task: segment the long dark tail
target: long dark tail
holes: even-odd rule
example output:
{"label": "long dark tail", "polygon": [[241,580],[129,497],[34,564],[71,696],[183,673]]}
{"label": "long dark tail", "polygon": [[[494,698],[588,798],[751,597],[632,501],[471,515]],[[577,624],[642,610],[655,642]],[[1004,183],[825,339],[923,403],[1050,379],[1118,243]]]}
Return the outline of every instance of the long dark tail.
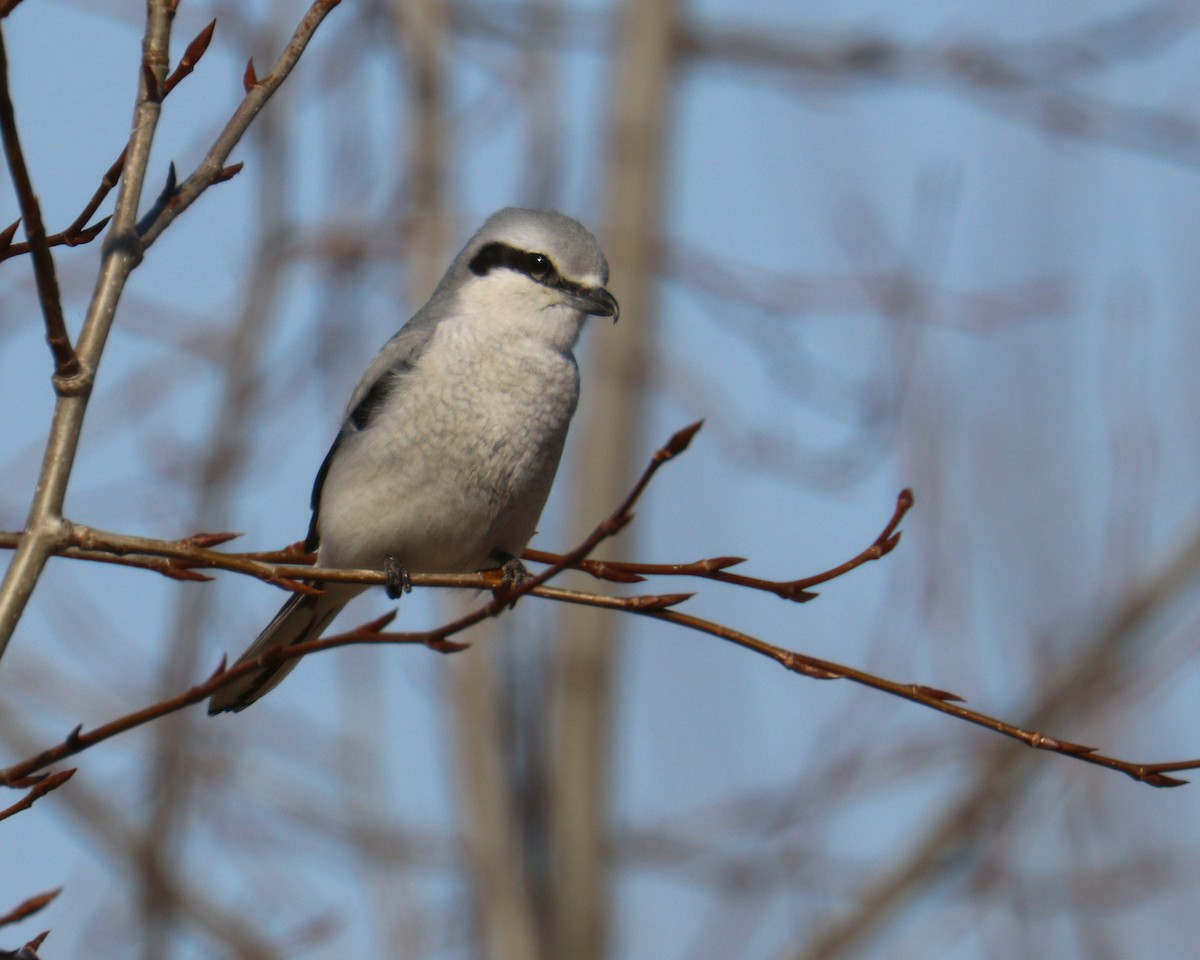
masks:
{"label": "long dark tail", "polygon": [[[234,666],[256,659],[268,651],[316,639],[340,611],[364,587],[344,584],[326,584],[322,594],[294,594],[236,662]],[[208,713],[212,715],[227,711],[241,711],[273,688],[299,663],[298,659],[289,659],[250,673],[220,689],[210,698]]]}

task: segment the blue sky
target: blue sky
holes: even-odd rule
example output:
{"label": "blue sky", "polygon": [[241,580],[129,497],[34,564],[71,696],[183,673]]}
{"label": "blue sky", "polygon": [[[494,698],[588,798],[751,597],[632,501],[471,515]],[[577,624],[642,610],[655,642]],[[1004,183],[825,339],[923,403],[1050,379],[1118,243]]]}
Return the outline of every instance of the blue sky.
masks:
{"label": "blue sky", "polygon": [[[898,552],[835,583],[804,607],[705,583],[687,609],[781,644],[900,679],[952,689],[978,709],[1019,720],[1051,679],[1076,668],[1121,597],[1196,524],[1196,176],[1197,28],[1190,4],[895,4],[735,5],[713,0],[688,10],[707,29],[744,25],[808,50],[871,35],[899,46],[893,74],[814,75],[693,61],[677,79],[662,202],[665,259],[656,315],[589,330],[580,352],[586,405],[593,343],[653,321],[656,341],[637,461],[684,423],[707,418],[693,449],[656,478],[631,529],[607,554],[663,562],[736,553],[749,573],[785,579],[836,564],[871,542],[904,485],[918,495]],[[239,147],[246,171],[208,194],[155,244],[128,288],[92,402],[67,514],[97,527],[167,537],[189,534],[201,508],[195,475],[207,452],[228,366],[222,360],[250,284],[264,181],[277,181],[294,250],[268,314],[246,455],[232,470],[218,525],[246,532],[244,549],[270,549],[303,536],[310,484],[358,371],[419,300],[403,251],[402,167],[409,129],[390,40],[358,26],[354,4],[342,4],[269,111],[284,129],[285,159]],[[617,957],[793,957],[934,827],[1002,743],[984,732],[849,684],[807,681],[711,639],[640,621],[623,638],[613,744]],[[305,955],[387,955],[404,936],[411,956],[466,957],[461,913],[467,894],[452,838],[459,826],[445,657],[399,648],[339,651],[307,661],[268,701],[232,721],[191,723],[187,807],[176,866],[227,911],[257,916],[278,943],[316,914],[336,916],[336,932]],[[1197,788],[1158,792],[1105,771],[1040,754],[994,827],[863,947],[862,957],[988,957],[1015,944],[1070,958],[1103,941],[1120,954],[1193,943]],[[205,587],[59,560],[50,565],[0,670],[5,755],[17,759],[79,723],[96,724],[154,699],[166,653],[196,591],[206,590],[194,678],[246,643],[281,600],[273,589],[226,575]],[[562,167],[538,169],[518,50],[476,34],[456,41],[449,59],[451,254],[491,210],[547,189],[561,208],[601,230],[611,61],[600,40],[556,59],[547,109]],[[23,141],[51,230],[71,220],[121,146],[128,127],[139,33],[136,10],[48,2],[23,4],[3,25]],[[84,943],[134,955],[121,930],[138,916],[106,815],[137,829],[155,800],[146,772],[154,733],[139,731],[83,755],[76,781],[0,831],[0,910],[41,889],[66,887],[53,908],[0,942],[51,926],[45,956],[76,956]],[[1197,757],[1194,589],[1124,651],[1100,692],[1059,717],[1055,733],[1133,760]],[[21,526],[53,401],[27,263],[10,259],[0,271],[0,386],[5,414],[0,529]],[[165,106],[147,192],[163,181],[169,159],[189,171],[237,101],[247,47],[233,11],[223,10],[211,51]],[[506,661],[520,677],[556,642],[551,605],[526,602],[501,623]],[[388,870],[337,838],[331,810],[374,816],[414,847]],[[99,253],[97,246],[56,253],[73,330],[82,316]],[[987,91],[967,86],[953,67],[981,49],[1033,80]],[[559,483],[534,546],[562,546],[569,491]],[[172,943],[179,957],[219,954],[196,923],[184,923]],[[433,623],[444,609],[421,591],[404,602],[404,624]],[[360,237],[368,255],[339,272],[328,250],[339,237]],[[192,1],[179,11],[175,51],[213,14]],[[711,878],[742,863],[771,878],[741,890]],[[1143,8],[1176,20],[1144,35],[1132,13]],[[373,593],[354,608],[360,622],[389,606]],[[363,897],[394,938],[361,919]],[[11,191],[1,190],[0,221],[16,217]],[[1046,128],[1072,107],[1073,132]],[[294,22],[302,5],[279,3],[281,22]],[[256,63],[270,62],[269,43],[254,41]]]}

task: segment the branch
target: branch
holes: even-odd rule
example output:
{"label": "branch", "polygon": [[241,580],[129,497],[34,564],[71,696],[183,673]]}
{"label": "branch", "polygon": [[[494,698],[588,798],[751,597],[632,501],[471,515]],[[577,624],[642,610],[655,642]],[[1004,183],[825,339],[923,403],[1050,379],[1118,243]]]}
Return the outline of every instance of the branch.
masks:
{"label": "branch", "polygon": [[46,328],[46,336],[55,364],[55,377],[72,378],[80,373],[80,365],[67,331],[53,257],[50,252],[39,203],[21,148],[8,81],[8,64],[3,33],[0,29],[0,134],[25,226],[25,230],[32,256],[36,285]]}
{"label": "branch", "polygon": [[1032,748],[1056,753],[1121,772],[1135,780],[1157,787],[1181,786],[1189,782],[1171,777],[1166,773],[1200,768],[1200,759],[1157,763],[1129,762],[1098,753],[1095,748],[1055,738],[1033,730],[1026,729],[964,706],[965,699],[951,692],[917,684],[897,682],[831,661],[821,659],[781,647],[715,622],[667,609],[688,598],[691,594],[613,598],[554,588],[542,588],[536,593],[548,599],[624,611],[671,623],[727,641],[770,659],[792,672],[820,680],[846,679],[986,728],[1019,741]]}
{"label": "branch", "polygon": [[[96,238],[110,222],[111,217],[105,217],[90,226],[77,225],[78,219],[67,228],[55,234],[45,236],[44,240],[47,247],[51,247],[65,245],[71,247],[87,244]],[[11,243],[10,241],[21,222],[19,218],[0,234],[0,262],[11,258],[29,253],[33,246],[27,242]],[[114,185],[110,183],[105,192]]]}
{"label": "branch", "polygon": [[[600,523],[584,541],[560,558],[560,562],[510,589],[498,589],[487,603],[444,625],[429,630],[402,634],[388,634],[379,632],[396,616],[393,612],[350,632],[271,651],[228,669],[223,662],[209,679],[172,698],[166,699],[86,732],[81,725],[72,730],[64,740],[28,759],[0,771],[0,785],[27,785],[27,778],[51,764],[83,751],[116,735],[205,700],[222,687],[247,673],[254,673],[266,666],[304,656],[310,653],[358,643],[420,644],[446,653],[464,649],[465,645],[451,641],[451,637],[488,618],[499,615],[518,598],[530,592],[570,565],[581,560],[602,541],[616,534],[632,520],[632,509],[652,478],[662,466],[684,450],[701,425],[697,423],[677,432],[653,457],[631,492],[612,514]],[[499,588],[498,572],[490,572],[486,582]]]}
{"label": "branch", "polygon": [[[175,580],[205,582],[213,579],[198,569],[219,569],[251,576],[292,592],[311,593],[318,591],[304,580],[381,585],[388,581],[381,571],[315,567],[315,556],[305,553],[300,542],[278,551],[230,554],[210,549],[239,537],[237,533],[199,533],[181,540],[165,540],[121,534],[67,522],[66,542],[55,554],[62,557],[114,564],[149,570]],[[621,583],[643,582],[647,575],[692,576],[769,592],[801,603],[817,596],[806,588],[840,577],[863,564],[888,554],[900,543],[897,528],[914,501],[911,490],[900,492],[894,514],[875,541],[852,559],[821,573],[789,581],[775,581],[724,573],[725,568],[745,561],[739,557],[723,557],[676,564],[655,564],[579,559],[546,551],[526,549],[522,558],[551,566],[550,576],[567,567],[587,572],[598,579]],[[494,588],[494,572],[467,574],[412,574],[412,583],[417,586],[461,588]],[[0,549],[16,547],[22,537],[18,532],[0,531]],[[680,434],[698,429],[696,424]]]}
{"label": "branch", "polygon": [[[46,246],[66,245],[72,247],[89,243],[100,234],[112,217],[106,217],[87,227],[88,222],[117,183],[125,163],[127,152],[126,147],[101,178],[101,183],[81,212],[62,232],[45,237]],[[216,23],[215,18],[190,42],[174,71],[163,81],[161,98],[165,99],[186,76],[190,75],[210,44]],[[11,237],[20,221],[16,221],[0,235],[0,261],[31,252],[31,243],[11,243]]]}
{"label": "branch", "polygon": [[[39,799],[63,784],[74,775],[75,769],[69,769],[37,780],[23,799],[5,809],[0,810],[0,820],[6,819],[31,807]],[[0,925],[11,921],[12,913],[4,917],[0,917]],[[21,786],[22,784],[18,782],[12,786]],[[25,913],[15,919],[21,919]],[[27,905],[23,904],[18,911]]]}
{"label": "branch", "polygon": [[340,0],[314,0],[294,32],[289,42],[267,75],[260,77],[248,75],[245,97],[196,169],[179,187],[155,215],[146,219],[139,231],[142,248],[148,248],[179,214],[185,210],[210,186],[234,175],[241,166],[227,167],[225,161],[262,108],[293,70],[319,25]]}
{"label": "branch", "polygon": [[[899,543],[901,534],[896,530],[914,502],[912,491],[905,488],[898,496],[896,508],[886,527],[870,546],[851,559],[822,573],[789,581],[774,581],[727,573],[729,567],[746,562],[742,557],[719,557],[678,564],[655,564],[594,560],[585,560],[573,565],[599,579],[622,583],[641,582],[649,575],[690,576],[743,586],[772,593],[795,602],[806,602],[818,597],[809,588],[842,576],[861,565],[881,558],[892,551]],[[526,549],[522,557],[539,562],[556,562],[557,555],[543,551]]]}
{"label": "branch", "polygon": [[0,926],[6,925],[20,921],[38,912],[55,899],[61,891],[61,887],[29,898],[7,913],[0,916]]}
{"label": "branch", "polygon": [[138,94],[129,143],[126,148],[116,209],[104,248],[100,273],[76,348],[79,368],[76,376],[55,376],[55,386],[59,396],[34,499],[21,540],[0,588],[0,652],[2,656],[48,558],[66,545],[69,527],[61,515],[92,384],[124,285],[153,240],[209,186],[236,173],[237,166],[226,168],[221,164],[258,112],[292,70],[317,27],[339,0],[315,0],[269,76],[251,90],[226,126],[197,172],[164,202],[151,221],[139,226],[137,213],[162,99],[190,71],[205,49],[211,32],[208,27],[190,44],[175,72],[167,77],[169,35],[177,0],[149,0]]}
{"label": "branch", "polygon": [[143,181],[161,105],[155,95],[165,74],[171,22],[175,4],[169,0],[149,0],[133,125],[112,226],[104,246],[100,271],[76,349],[79,366],[76,376],[56,376],[54,382],[58,397],[40,475],[23,536],[0,589],[0,653],[1,657],[48,558],[63,541],[62,508],[73,465],[92,384],[126,279],[142,257],[134,228]]}
{"label": "branch", "polygon": [[[610,597],[544,586],[563,569],[581,569],[603,579],[629,582],[645,580],[643,574],[686,575],[718,580],[795,599],[806,587],[838,577],[893,550],[900,540],[899,525],[914,502],[911,490],[901,491],[892,516],[873,544],[850,560],[818,575],[791,581],[773,581],[725,574],[723,569],[740,558],[722,558],[685,564],[641,564],[589,560],[590,552],[633,520],[632,509],[659,468],[685,450],[702,423],[679,430],[654,456],[625,500],[574,549],[562,555],[526,550],[526,558],[550,564],[544,571],[514,587],[506,587],[496,569],[472,574],[413,574],[413,585],[491,589],[494,595],[487,603],[450,622],[430,630],[404,633],[383,633],[394,612],[351,631],[268,652],[254,660],[226,669],[223,664],[211,678],[179,695],[85,733],[78,727],[62,743],[0,773],[0,784],[17,785],[29,775],[112,736],[201,701],[240,675],[320,651],[362,643],[418,644],[449,654],[467,646],[450,638],[498,613],[525,594],[646,616],[716,637],[770,659],[789,671],[820,680],[845,679],[909,701],[1022,742],[1033,749],[1049,751],[1119,772],[1156,788],[1186,784],[1169,773],[1200,768],[1200,759],[1155,763],[1125,761],[1099,752],[1095,748],[1053,737],[966,707],[964,697],[922,684],[897,682],[845,665],[786,649],[730,627],[671,609],[693,596],[689,592]],[[328,569],[310,566],[300,544],[269,553],[224,554],[210,548],[237,538],[235,533],[198,534],[185,540],[164,541],[105,532],[70,524],[69,544],[58,551],[62,556],[132,565],[179,579],[208,580],[196,567],[218,568],[250,575],[294,592],[313,592],[317,590],[303,579],[383,585],[387,578],[380,571]],[[0,532],[0,548],[18,543],[20,535]],[[1135,606],[1139,610],[1148,604],[1143,598]],[[1178,579],[1180,565],[1170,566]]]}

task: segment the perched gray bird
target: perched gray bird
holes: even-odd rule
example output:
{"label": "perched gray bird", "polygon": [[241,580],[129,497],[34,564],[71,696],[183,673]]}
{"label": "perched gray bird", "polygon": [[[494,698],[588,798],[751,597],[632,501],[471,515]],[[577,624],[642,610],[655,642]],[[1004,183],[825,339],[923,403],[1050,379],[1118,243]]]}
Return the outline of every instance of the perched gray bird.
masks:
{"label": "perched gray bird", "polygon": [[[315,479],[306,548],[318,549],[320,566],[384,570],[391,597],[408,588],[408,572],[469,572],[501,565],[509,582],[525,576],[518,558],[532,536],[555,475],[579,391],[579,373],[572,351],[588,315],[618,318],[618,303],[606,289],[608,264],[595,238],[578,222],[558,213],[509,208],[493,214],[452,263],[427,304],[406,323],[373,360],[350,398],[347,416]],[[272,649],[316,639],[363,586],[326,582],[320,595],[294,594],[237,662],[244,663]],[[255,672],[219,690],[210,700],[209,713],[241,710],[273,688],[298,661],[292,660]]]}

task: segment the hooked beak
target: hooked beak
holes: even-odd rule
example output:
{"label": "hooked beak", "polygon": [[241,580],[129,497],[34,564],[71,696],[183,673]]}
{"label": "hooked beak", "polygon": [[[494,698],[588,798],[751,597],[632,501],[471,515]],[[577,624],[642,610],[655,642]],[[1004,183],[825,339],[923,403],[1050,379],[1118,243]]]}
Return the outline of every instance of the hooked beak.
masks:
{"label": "hooked beak", "polygon": [[571,292],[571,302],[574,307],[584,313],[594,316],[612,317],[614,323],[619,319],[620,309],[616,300],[608,290],[602,287],[582,287]]}

